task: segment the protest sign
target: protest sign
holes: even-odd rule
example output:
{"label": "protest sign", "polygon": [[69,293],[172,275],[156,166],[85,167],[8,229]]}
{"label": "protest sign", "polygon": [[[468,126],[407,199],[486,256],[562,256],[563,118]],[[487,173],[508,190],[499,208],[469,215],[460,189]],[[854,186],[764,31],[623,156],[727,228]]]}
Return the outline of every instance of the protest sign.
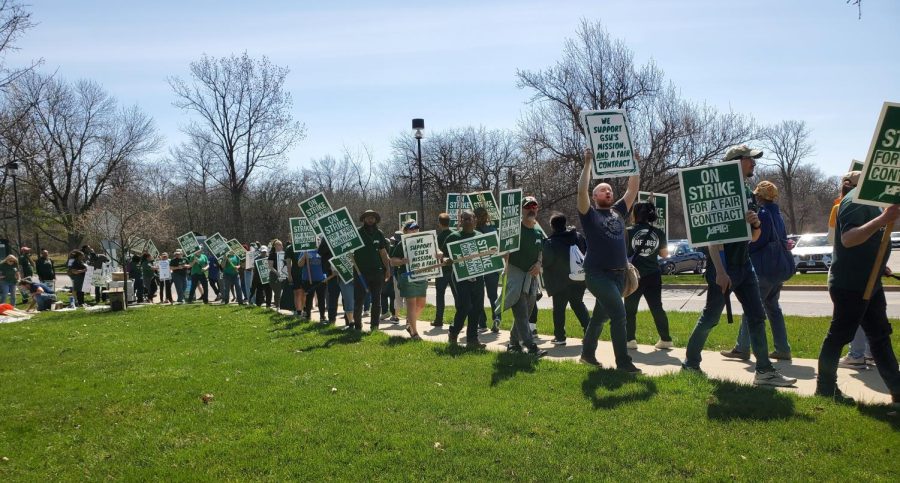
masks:
{"label": "protest sign", "polygon": [[363,242],[354,224],[347,208],[343,207],[325,215],[317,219],[316,222],[334,256],[338,256],[355,251],[363,246]]}
{"label": "protest sign", "polygon": [[195,234],[192,231],[178,237],[178,241],[180,246],[186,255],[194,254],[200,247]]}
{"label": "protest sign", "polygon": [[157,263],[158,272],[159,280],[164,281],[172,279],[172,274],[169,260],[158,260]]}
{"label": "protest sign", "polygon": [[218,260],[223,257],[229,252],[230,248],[226,239],[218,232],[204,240],[205,244],[211,254],[215,256]]}
{"label": "protest sign", "polygon": [[742,241],[749,241],[751,236],[750,226],[745,219],[747,208],[747,198],[739,160],[678,170],[682,199],[685,205],[684,212],[686,226],[689,240],[692,246],[698,247]]}
{"label": "protest sign", "polygon": [[887,103],[883,105],[871,143],[868,150],[858,185],[858,193],[853,201],[862,204],[886,207],[895,204],[900,204],[900,103]]}
{"label": "protest sign", "polygon": [[399,223],[398,226],[401,231],[406,222],[410,220],[416,221],[418,223],[418,211],[411,211],[409,212],[403,212],[399,213],[398,218]]}
{"label": "protest sign", "polygon": [[245,259],[245,269],[249,270],[254,267],[254,262],[256,259],[257,253],[257,249],[252,249],[246,252]]}
{"label": "protest sign", "polygon": [[499,248],[501,253],[508,253],[518,251],[520,247],[521,233],[521,216],[523,193],[521,189],[512,189],[500,191],[500,218],[498,231],[499,241]]}
{"label": "protest sign", "polygon": [[850,166],[849,171],[862,171],[864,166],[864,162],[860,161],[854,159],[854,160],[851,161],[851,165]]}
{"label": "protest sign", "polygon": [[153,241],[148,239],[146,242],[145,249],[151,256],[154,260],[155,259],[159,258],[159,251],[154,242]]}
{"label": "protest sign", "polygon": [[471,209],[467,195],[456,193],[448,193],[446,198],[445,211],[450,217],[450,228],[453,229],[458,227],[458,218],[461,211]]}
{"label": "protest sign", "polygon": [[624,110],[582,110],[581,115],[583,129],[593,152],[592,175],[593,179],[629,176],[638,174],[638,165],[634,156],[626,114]]}
{"label": "protest sign", "polygon": [[353,282],[355,275],[352,254],[349,253],[339,256],[332,257],[329,262],[337,275],[343,283],[349,283]]}
{"label": "protest sign", "polygon": [[668,233],[667,229],[668,225],[668,194],[663,194],[640,191],[638,194],[638,201],[649,201],[653,203],[656,209],[657,219],[652,225],[664,232],[668,240]]}
{"label": "protest sign", "polygon": [[[95,270],[92,266],[88,265],[82,285],[82,291],[86,293],[93,293],[94,286],[101,286],[99,285],[94,285],[95,281],[99,281],[99,277],[95,277],[95,272],[98,272],[99,276],[99,270]],[[75,288],[73,285],[73,289]]]}
{"label": "protest sign", "polygon": [[[407,268],[408,271],[413,272],[409,277],[411,281],[425,281],[431,279],[441,277],[442,271],[440,267],[433,267],[438,263],[437,252],[438,254],[437,235],[435,230],[403,235],[401,239],[403,246],[404,255],[409,261]],[[416,271],[426,267],[431,267],[429,270]]]}
{"label": "protest sign", "polygon": [[[105,275],[103,269],[97,269],[90,267],[89,271],[91,276],[90,279],[91,285],[94,287],[105,287],[108,281],[104,276]],[[103,265],[108,265],[108,263],[104,263]]]}
{"label": "protest sign", "polygon": [[330,204],[324,194],[325,193],[319,193],[303,201],[298,204],[302,214],[309,220],[316,234],[322,234],[320,227],[316,225],[313,221],[333,211]]}
{"label": "protest sign", "polygon": [[268,284],[270,280],[270,270],[268,266],[268,262],[267,258],[260,258],[253,261],[256,269],[260,279],[261,284]]}
{"label": "protest sign", "polygon": [[308,250],[313,250],[317,248],[316,241],[316,232],[308,219],[304,217],[289,218],[293,250],[296,252]]}
{"label": "protest sign", "polygon": [[486,209],[488,213],[490,224],[496,223],[500,218],[499,208],[492,191],[481,191],[467,194],[468,203],[473,211],[477,208],[481,207]]}
{"label": "protest sign", "polygon": [[276,263],[275,263],[278,280],[281,281],[288,279],[288,266],[285,262],[285,251],[280,251],[276,253]]}
{"label": "protest sign", "polygon": [[247,252],[246,251],[237,239],[232,239],[227,241],[229,248],[229,254],[238,256],[239,260],[243,261],[246,257]]}
{"label": "protest sign", "polygon": [[[452,264],[454,275],[457,281],[462,281],[488,274],[503,271],[505,263],[499,252],[499,240],[495,231],[489,233],[479,234],[473,237],[447,243],[450,259],[460,259],[474,256],[476,257]],[[485,256],[476,256],[483,253]]]}

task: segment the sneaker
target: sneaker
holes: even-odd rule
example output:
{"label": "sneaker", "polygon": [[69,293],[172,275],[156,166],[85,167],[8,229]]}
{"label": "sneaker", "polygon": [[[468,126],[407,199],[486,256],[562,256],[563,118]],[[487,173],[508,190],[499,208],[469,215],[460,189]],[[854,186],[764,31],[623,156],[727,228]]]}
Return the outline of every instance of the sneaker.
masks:
{"label": "sneaker", "polygon": [[475,340],[468,340],[467,338],[466,344],[466,348],[469,349],[484,349],[486,348],[486,344],[480,343],[477,339]]}
{"label": "sneaker", "polygon": [[786,387],[793,386],[797,381],[797,379],[791,378],[787,378],[774,369],[763,371],[757,371],[754,378],[753,385],[760,386],[765,386]]}
{"label": "sneaker", "polygon": [[547,350],[540,349],[537,345],[532,345],[527,348],[528,355],[529,354],[536,358],[540,358],[548,354]]}
{"label": "sneaker", "polygon": [[864,357],[857,358],[851,357],[848,353],[848,355],[844,357],[839,360],[839,367],[858,369],[865,369],[867,365]]}
{"label": "sneaker", "polygon": [[790,352],[773,351],[768,356],[770,359],[783,360],[789,361],[793,359]]}
{"label": "sneaker", "polygon": [[481,333],[486,333],[488,330],[488,328],[486,327],[479,327],[478,332]]}
{"label": "sneaker", "polygon": [[370,311],[366,310],[362,312],[362,317],[369,317],[370,315]]}
{"label": "sneaker", "polygon": [[744,360],[750,360],[750,353],[748,352],[741,351],[733,349],[729,351],[720,351],[720,354],[726,358]]}
{"label": "sneaker", "polygon": [[822,392],[817,389],[814,395],[829,398],[834,402],[840,404],[851,405],[855,405],[856,401],[851,397],[847,396],[839,390],[840,389],[835,388],[832,394]]}
{"label": "sneaker", "polygon": [[535,328],[533,331],[532,329],[532,337],[534,338],[538,338],[539,336],[538,332]]}
{"label": "sneaker", "polygon": [[873,357],[871,356],[865,356],[865,361],[867,365],[875,365],[875,362]]}
{"label": "sneaker", "polygon": [[514,344],[509,344],[507,347],[507,352],[512,353],[522,353],[523,351],[522,347],[520,345]]}
{"label": "sneaker", "polygon": [[654,347],[659,350],[667,350],[671,349],[675,346],[674,345],[672,341],[667,341],[659,340],[655,345]]}
{"label": "sneaker", "polygon": [[565,346],[566,344],[566,339],[558,339],[554,338],[551,342],[554,346]]}
{"label": "sneaker", "polygon": [[637,344],[636,340],[629,340],[626,345],[627,349],[633,350],[638,348],[638,344]]}
{"label": "sneaker", "polygon": [[601,363],[594,358],[585,356],[586,355],[582,355],[579,359],[579,362],[583,364],[594,366],[599,368],[603,367]]}
{"label": "sneaker", "polygon": [[638,368],[632,363],[629,363],[625,365],[620,365],[616,367],[616,370],[630,374],[639,375],[637,374],[642,374],[642,370]]}
{"label": "sneaker", "polygon": [[491,330],[494,333],[499,333],[500,329],[500,320],[496,318],[493,322]]}
{"label": "sneaker", "polygon": [[444,327],[442,321],[432,321],[430,324],[430,326],[438,328]]}
{"label": "sneaker", "polygon": [[382,313],[379,319],[383,321],[388,319],[391,317],[390,313],[384,313],[383,315]]}
{"label": "sneaker", "polygon": [[682,363],[681,367],[681,371],[684,372],[688,372],[702,375],[706,375],[705,374],[700,367],[690,366],[684,363]]}
{"label": "sneaker", "polygon": [[397,315],[392,315],[394,316],[391,316],[390,321],[395,322],[395,323],[400,321],[399,317],[395,316]]}
{"label": "sneaker", "polygon": [[448,335],[448,343],[451,345],[457,345],[458,341],[458,335],[457,333],[449,332]]}

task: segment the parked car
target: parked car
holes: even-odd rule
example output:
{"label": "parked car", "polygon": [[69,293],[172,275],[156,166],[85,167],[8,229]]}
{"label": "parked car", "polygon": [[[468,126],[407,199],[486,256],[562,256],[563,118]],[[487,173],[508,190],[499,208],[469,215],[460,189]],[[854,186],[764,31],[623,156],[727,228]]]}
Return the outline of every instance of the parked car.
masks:
{"label": "parked car", "polygon": [[895,248],[900,248],[900,232],[891,232],[891,243],[892,249]]}
{"label": "parked car", "polygon": [[696,250],[689,244],[687,240],[670,240],[667,246],[668,254],[668,258],[660,258],[659,263],[660,268],[663,274],[675,274],[688,271],[698,274],[702,274],[706,266],[706,257],[703,252]]}
{"label": "parked car", "polygon": [[826,233],[815,233],[811,234],[805,234],[801,236],[792,252],[797,269],[801,273],[805,273],[808,271],[827,271],[830,267],[832,259],[833,247],[828,241]]}

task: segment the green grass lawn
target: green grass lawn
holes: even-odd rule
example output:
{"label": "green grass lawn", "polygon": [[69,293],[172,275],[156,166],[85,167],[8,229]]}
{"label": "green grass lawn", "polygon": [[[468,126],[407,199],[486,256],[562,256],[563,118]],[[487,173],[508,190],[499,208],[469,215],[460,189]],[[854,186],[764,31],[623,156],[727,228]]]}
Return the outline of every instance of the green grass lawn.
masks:
{"label": "green grass lawn", "polygon": [[[359,480],[632,480],[648,478],[692,478],[708,480],[827,480],[898,481],[899,421],[882,407],[846,407],[828,401],[711,380],[692,374],[636,378],[572,363],[534,362],[527,356],[467,351],[445,345],[354,333],[298,322],[263,309],[193,306],[139,308],[123,313],[46,313],[28,322],[0,325],[0,480],[11,481],[107,479],[152,480],[348,479]],[[215,397],[207,405],[200,400],[207,392]]]}
{"label": "green grass lawn", "polygon": [[[823,286],[827,285],[827,273],[822,272],[804,274],[796,273],[784,285],[819,285]],[[679,274],[677,275],[663,275],[662,279],[664,284],[706,284],[704,275],[690,274]],[[883,285],[900,285],[900,281],[889,277],[882,277],[881,281]]]}

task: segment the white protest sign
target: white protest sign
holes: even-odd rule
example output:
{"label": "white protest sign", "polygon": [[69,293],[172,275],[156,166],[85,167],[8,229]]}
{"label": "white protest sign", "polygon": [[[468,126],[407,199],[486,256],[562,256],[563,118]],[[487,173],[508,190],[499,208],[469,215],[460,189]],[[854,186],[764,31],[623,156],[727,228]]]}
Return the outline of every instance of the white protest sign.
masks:
{"label": "white protest sign", "polygon": [[172,274],[170,265],[170,261],[168,259],[164,260],[157,260],[158,276],[161,281],[171,280]]}
{"label": "white protest sign", "polygon": [[403,246],[404,257],[410,262],[406,268],[413,273],[408,277],[412,281],[424,281],[442,276],[442,272],[441,267],[434,267],[426,271],[416,272],[416,270],[435,265],[438,260],[437,256],[438,250],[436,230],[422,232],[403,235],[401,239]]}
{"label": "white protest sign", "polygon": [[594,179],[630,176],[638,173],[638,167],[634,154],[625,110],[585,110],[581,112],[582,125],[594,156],[592,167],[592,174]]}

